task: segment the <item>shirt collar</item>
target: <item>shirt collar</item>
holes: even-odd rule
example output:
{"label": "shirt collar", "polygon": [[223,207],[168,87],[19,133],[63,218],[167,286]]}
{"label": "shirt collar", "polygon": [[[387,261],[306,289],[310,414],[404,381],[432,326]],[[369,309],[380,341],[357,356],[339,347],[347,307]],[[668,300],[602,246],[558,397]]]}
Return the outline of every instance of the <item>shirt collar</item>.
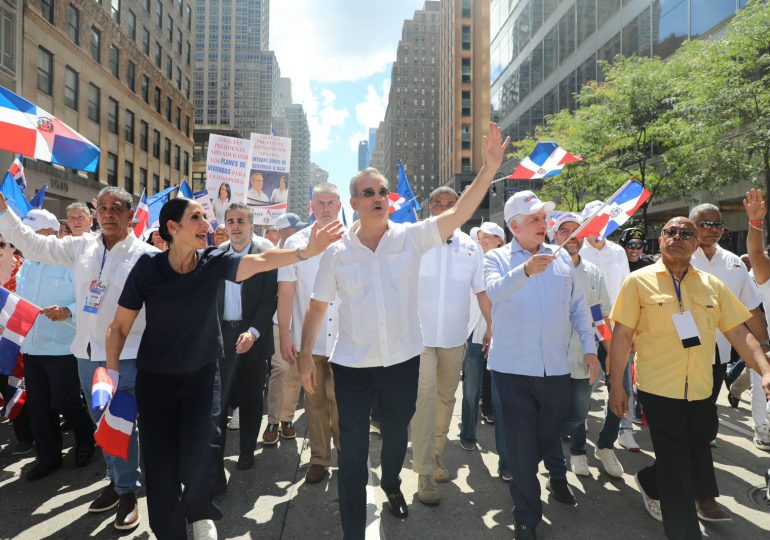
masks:
{"label": "shirt collar", "polygon": [[[672,276],[664,263],[662,257],[652,265],[656,273],[664,273],[670,276]],[[691,263],[688,268],[687,272],[685,276],[686,277],[692,273],[696,273],[699,272]]]}
{"label": "shirt collar", "polygon": [[252,245],[252,242],[248,242],[250,243],[242,250],[238,252],[234,247],[232,243],[230,243],[230,250],[236,253],[249,253],[251,249]]}
{"label": "shirt collar", "polygon": [[[511,254],[522,251],[529,253],[529,251],[525,250],[518,242],[514,235],[509,245],[511,249]],[[550,253],[553,251],[544,244],[539,244],[537,253]]]}

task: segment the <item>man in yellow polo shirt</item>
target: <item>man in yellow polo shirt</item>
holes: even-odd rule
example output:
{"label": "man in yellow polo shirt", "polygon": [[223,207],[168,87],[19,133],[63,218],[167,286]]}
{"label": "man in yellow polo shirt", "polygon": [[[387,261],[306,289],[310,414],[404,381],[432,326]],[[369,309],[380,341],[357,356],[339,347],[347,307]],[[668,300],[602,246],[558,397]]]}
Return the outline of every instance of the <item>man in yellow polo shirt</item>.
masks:
{"label": "man in yellow polo shirt", "polygon": [[[716,430],[714,405],[709,399],[712,389],[712,363],[715,347],[715,333],[718,328],[751,367],[761,374],[764,391],[770,395],[770,368],[758,342],[743,323],[751,317],[750,313],[717,277],[694,268],[689,262],[698,245],[698,232],[694,224],[684,217],[675,217],[664,226],[659,241],[662,257],[657,263],[634,272],[625,279],[610,317],[615,323],[610,354],[610,408],[619,417],[626,417],[627,399],[621,378],[634,338],[636,342],[636,368],[639,397],[648,421],[657,462],[638,472],[636,477],[647,511],[655,518],[663,521],[666,538],[680,540],[701,539],[698,515],[725,509],[713,499],[718,495],[717,483],[693,472],[711,462],[710,442]],[[701,504],[719,505],[715,508],[701,509]]]}

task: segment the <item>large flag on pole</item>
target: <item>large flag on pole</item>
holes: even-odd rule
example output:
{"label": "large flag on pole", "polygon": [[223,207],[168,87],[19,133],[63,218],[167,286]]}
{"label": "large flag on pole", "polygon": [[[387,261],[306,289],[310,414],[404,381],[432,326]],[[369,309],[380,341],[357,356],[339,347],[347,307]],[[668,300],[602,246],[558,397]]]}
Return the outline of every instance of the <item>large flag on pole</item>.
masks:
{"label": "large flag on pole", "polygon": [[417,213],[420,209],[419,203],[416,199],[410,185],[401,160],[398,160],[398,182],[397,191],[389,193],[390,205],[390,211],[389,219],[394,222],[400,223],[417,221]]}
{"label": "large flag on pole", "polygon": [[580,238],[594,235],[601,238],[606,238],[627,221],[650,197],[651,193],[640,184],[632,179],[630,179],[620,188],[579,227],[573,236]]}
{"label": "large flag on pole", "polygon": [[7,173],[5,173],[3,181],[0,185],[0,191],[6,199],[8,205],[19,218],[25,217],[32,207],[25,197],[19,184],[13,175],[15,160],[11,167]]}
{"label": "large flag on pole", "polygon": [[149,227],[158,227],[160,211],[163,205],[168,202],[170,194],[180,186],[172,186],[157,193],[146,199],[149,215]]}
{"label": "large flag on pole", "polygon": [[5,88],[0,85],[0,149],[75,169],[96,173],[100,152],[99,148],[66,124],[46,111]]}
{"label": "large flag on pole", "polygon": [[149,227],[149,210],[146,197],[146,190],[143,190],[133,218],[134,223],[133,228],[134,233],[137,238],[141,238],[142,233]]}
{"label": "large flag on pole", "polygon": [[566,164],[582,160],[582,158],[574,155],[561,148],[555,142],[542,142],[537,144],[533,152],[520,163],[511,175],[507,179],[524,180],[540,179],[555,176],[561,173],[563,168]]}
{"label": "large flag on pole", "polygon": [[30,303],[4,288],[0,287],[0,373],[10,375],[15,367],[21,345],[40,312],[40,308]]}

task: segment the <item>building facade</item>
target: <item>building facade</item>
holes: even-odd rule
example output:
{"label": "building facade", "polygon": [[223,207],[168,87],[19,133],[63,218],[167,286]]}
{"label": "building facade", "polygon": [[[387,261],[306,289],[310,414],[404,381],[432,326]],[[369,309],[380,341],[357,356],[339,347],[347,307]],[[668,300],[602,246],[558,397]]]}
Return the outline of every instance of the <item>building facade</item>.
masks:
{"label": "building facade", "polygon": [[358,146],[358,171],[365,169],[368,165],[369,161],[369,144],[367,140],[360,140]]}

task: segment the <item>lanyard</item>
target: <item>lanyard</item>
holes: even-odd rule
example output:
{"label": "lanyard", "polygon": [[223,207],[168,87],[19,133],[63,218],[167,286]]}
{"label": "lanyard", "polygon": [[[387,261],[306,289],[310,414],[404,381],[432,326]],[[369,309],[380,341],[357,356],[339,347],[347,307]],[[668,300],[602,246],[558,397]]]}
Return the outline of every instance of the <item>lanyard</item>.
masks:
{"label": "lanyard", "polygon": [[681,312],[684,312],[681,290],[681,283],[686,276],[687,270],[684,274],[681,279],[682,280],[677,280],[675,276],[671,274],[675,290],[678,300]]}
{"label": "lanyard", "polygon": [[105,245],[103,252],[102,260],[101,261],[100,270],[99,274],[98,281],[101,281],[101,277],[106,258],[106,252],[107,250]]}

